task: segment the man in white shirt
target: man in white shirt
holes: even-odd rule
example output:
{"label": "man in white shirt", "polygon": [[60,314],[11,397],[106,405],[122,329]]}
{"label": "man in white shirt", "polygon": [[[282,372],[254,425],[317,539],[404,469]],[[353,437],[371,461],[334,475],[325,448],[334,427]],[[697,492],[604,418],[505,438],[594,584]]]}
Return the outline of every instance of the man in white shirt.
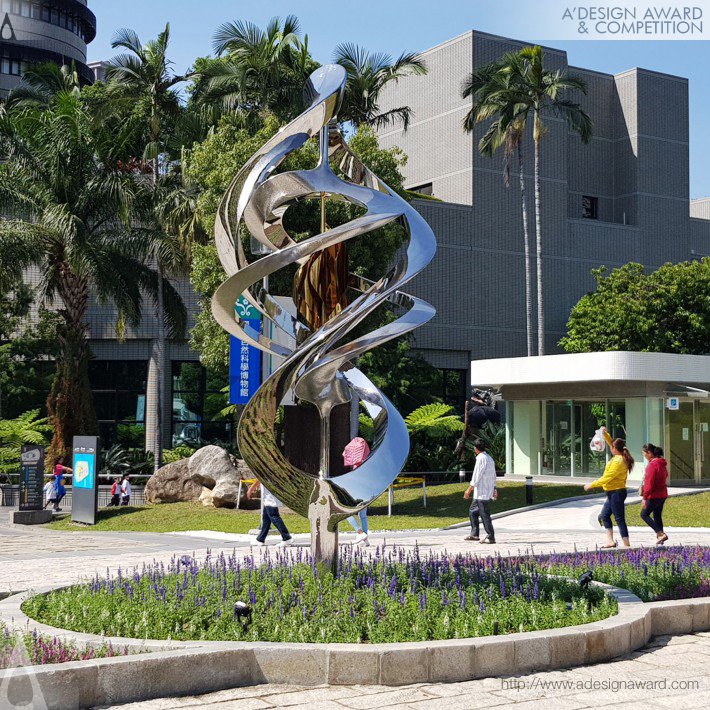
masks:
{"label": "man in white shirt", "polygon": [[476,455],[476,461],[470,485],[464,494],[464,499],[468,500],[473,492],[473,499],[469,511],[469,516],[471,524],[471,534],[464,539],[468,541],[479,541],[479,516],[482,520],[487,537],[480,541],[483,544],[495,544],[495,536],[492,521],[490,515],[490,501],[497,499],[495,463],[492,458],[485,450],[485,443],[480,439],[476,439],[473,444]]}
{"label": "man in white shirt", "polygon": [[120,488],[121,494],[121,505],[128,506],[130,501],[131,493],[132,492],[128,474],[125,474]]}

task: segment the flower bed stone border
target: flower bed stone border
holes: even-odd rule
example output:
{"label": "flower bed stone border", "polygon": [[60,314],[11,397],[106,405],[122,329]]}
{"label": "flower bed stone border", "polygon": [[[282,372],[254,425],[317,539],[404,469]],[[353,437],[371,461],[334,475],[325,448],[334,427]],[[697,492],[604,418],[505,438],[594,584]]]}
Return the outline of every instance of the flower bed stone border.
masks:
{"label": "flower bed stone border", "polygon": [[12,627],[37,631],[80,643],[127,645],[134,649],[152,650],[144,654],[0,671],[0,697],[28,680],[39,689],[49,710],[126,703],[162,697],[201,694],[235,687],[266,683],[307,685],[349,685],[360,684],[393,686],[424,682],[453,682],[550,670],[606,661],[645,646],[652,636],[690,633],[710,630],[710,597],[646,603],[628,591],[598,583],[618,600],[620,613],[605,620],[564,628],[467,639],[384,644],[308,644],[224,642],[173,642],[101,637],[56,629],[33,621],[19,609],[28,593],[14,595],[0,603],[0,620]]}

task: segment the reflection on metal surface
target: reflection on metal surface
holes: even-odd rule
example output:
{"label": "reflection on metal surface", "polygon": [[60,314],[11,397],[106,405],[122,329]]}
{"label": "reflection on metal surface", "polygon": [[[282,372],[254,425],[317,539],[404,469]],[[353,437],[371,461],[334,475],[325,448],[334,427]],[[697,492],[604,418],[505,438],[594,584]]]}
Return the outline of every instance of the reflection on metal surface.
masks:
{"label": "reflection on metal surface", "polygon": [[[436,249],[434,234],[420,215],[358,160],[347,145],[335,121],[345,86],[346,72],[338,65],[327,65],[313,72],[305,89],[311,107],[270,139],[244,166],[229,186],[218,211],[215,232],[218,255],[229,278],[215,291],[211,307],[216,321],[232,335],[269,353],[285,357],[284,363],[265,381],[244,409],[237,437],[241,455],[260,481],[290,508],[310,519],[315,560],[335,564],[337,553],[337,524],[370,503],[398,476],[409,454],[409,439],[404,421],[386,397],[351,364],[360,354],[419,327],[434,316],[435,311],[428,303],[397,290],[431,262]],[[263,278],[290,264],[304,265],[316,254],[398,220],[410,239],[391,269],[376,282],[352,275],[358,295],[351,303],[333,309],[329,319],[313,331],[280,307],[262,286]],[[375,430],[371,456],[356,470],[332,479],[329,475],[330,410],[336,405],[348,402],[355,396],[374,414]],[[285,458],[277,442],[275,425],[278,407],[288,394],[315,405],[321,417],[320,471],[316,476],[296,468]],[[298,243],[291,239],[283,225],[284,212],[299,199],[321,199],[322,194],[364,207],[364,215]],[[290,346],[281,345],[251,327],[235,313],[235,302],[241,294],[289,337]],[[321,147],[319,163],[314,169],[274,173],[286,156],[317,136]],[[399,318],[369,333],[348,340],[348,334],[381,304],[391,303]],[[268,254],[251,263],[247,260],[239,234],[241,222]],[[335,175],[330,164],[337,166],[346,179]]]}

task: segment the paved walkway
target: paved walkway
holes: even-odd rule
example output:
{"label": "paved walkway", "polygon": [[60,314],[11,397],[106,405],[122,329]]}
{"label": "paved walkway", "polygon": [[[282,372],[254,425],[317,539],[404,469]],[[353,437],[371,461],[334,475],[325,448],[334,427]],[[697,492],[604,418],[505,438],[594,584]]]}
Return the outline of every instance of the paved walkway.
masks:
{"label": "paved walkway", "polygon": [[603,707],[607,710],[647,710],[651,708],[691,709],[710,707],[710,633],[672,637],[658,637],[646,648],[608,663],[508,678],[494,678],[447,684],[421,684],[394,688],[378,686],[337,686],[309,688],[268,685],[232,689],[195,697],[168,698],[119,706],[123,710],[159,710],[177,708],[212,708],[216,710],[252,710],[287,707],[291,710],[364,710],[384,708],[388,710],[459,710],[514,707],[518,710],[542,710],[549,708],[568,710]]}
{"label": "paved walkway", "polygon": [[[11,510],[0,507],[0,593],[21,591],[51,584],[70,584],[94,575],[139,566],[150,560],[168,561],[175,555],[195,553],[199,558],[208,551],[235,550],[241,555],[258,554],[260,548],[251,548],[251,536],[200,531],[182,534],[115,532],[71,532],[11,525]],[[489,546],[463,541],[468,529],[374,532],[370,536],[372,545],[395,544],[405,548],[419,547],[422,551],[473,552],[480,555],[503,555],[532,552],[536,553],[591,550],[604,543],[604,533],[596,521],[602,499],[587,499],[502,517],[495,521],[497,545]],[[668,544],[710,544],[710,528],[666,528],[670,538]],[[648,528],[630,528],[630,534],[633,545],[651,546],[655,544],[655,534]],[[309,534],[295,535],[296,545],[309,546]],[[354,538],[353,533],[341,535],[341,544],[350,544]]]}

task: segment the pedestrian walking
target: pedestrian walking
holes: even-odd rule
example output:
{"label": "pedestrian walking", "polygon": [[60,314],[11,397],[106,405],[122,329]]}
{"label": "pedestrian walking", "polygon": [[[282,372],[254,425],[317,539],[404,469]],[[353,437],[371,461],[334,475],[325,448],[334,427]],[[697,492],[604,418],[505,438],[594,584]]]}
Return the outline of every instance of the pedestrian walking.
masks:
{"label": "pedestrian walking", "polygon": [[54,503],[54,491],[55,489],[54,484],[53,477],[50,477],[47,482],[44,486],[43,490],[44,500],[44,509],[46,509],[49,505]]}
{"label": "pedestrian walking", "polygon": [[66,489],[64,485],[64,477],[73,473],[72,469],[64,465],[65,459],[64,457],[59,457],[55,460],[55,464],[53,470],[54,479],[53,484],[54,489],[53,493],[54,511],[57,512],[61,511],[60,504],[66,493]]}
{"label": "pedestrian walking", "polygon": [[293,544],[293,539],[284,522],[280,515],[279,508],[283,505],[266,487],[261,485],[259,481],[255,481],[248,490],[246,496],[250,500],[260,487],[262,492],[261,501],[262,511],[260,529],[255,541],[258,546],[266,546],[266,539],[272,524],[274,525],[282,537],[282,541],[276,547],[284,547]]}
{"label": "pedestrian walking", "polygon": [[645,472],[642,494],[642,504],[641,517],[647,525],[653,529],[657,536],[656,545],[661,547],[668,539],[668,535],[664,532],[662,514],[665,502],[668,496],[667,483],[668,476],[667,463],[664,457],[663,449],[650,443],[643,445],[643,456],[648,462]]}
{"label": "pedestrian walking", "polygon": [[124,474],[123,479],[120,486],[120,490],[121,506],[129,506],[132,490],[129,478],[129,474]]}
{"label": "pedestrian walking", "polygon": [[121,481],[120,477],[115,477],[110,490],[111,498],[108,507],[119,507],[121,500]]}
{"label": "pedestrian walking", "polygon": [[623,439],[619,438],[612,440],[605,427],[600,427],[605,440],[610,447],[612,457],[607,463],[602,476],[598,479],[584,486],[585,491],[595,488],[601,487],[606,494],[606,499],[599,517],[607,533],[607,544],[602,546],[603,550],[617,547],[613,533],[612,514],[615,520],[625,548],[630,546],[628,529],[625,518],[625,502],[627,495],[626,482],[635,462]]}
{"label": "pedestrian walking", "polygon": [[[343,450],[344,465],[352,470],[356,469],[367,459],[370,454],[370,448],[366,441],[361,437],[355,437]],[[362,543],[367,546],[368,544],[368,534],[369,530],[367,514],[367,508],[364,508],[357,513],[357,516],[350,516],[347,520],[356,532],[354,544]]]}
{"label": "pedestrian walking", "polygon": [[[462,497],[468,501],[473,493],[473,497],[469,512],[469,517],[471,525],[471,534],[464,540],[471,541],[479,541],[483,544],[495,544],[495,535],[490,512],[490,500],[497,500],[496,477],[495,465],[492,458],[486,451],[485,443],[480,439],[475,439],[474,444],[474,450],[476,454],[476,461],[470,485]],[[482,522],[487,536],[481,541],[479,535],[479,518]]]}

